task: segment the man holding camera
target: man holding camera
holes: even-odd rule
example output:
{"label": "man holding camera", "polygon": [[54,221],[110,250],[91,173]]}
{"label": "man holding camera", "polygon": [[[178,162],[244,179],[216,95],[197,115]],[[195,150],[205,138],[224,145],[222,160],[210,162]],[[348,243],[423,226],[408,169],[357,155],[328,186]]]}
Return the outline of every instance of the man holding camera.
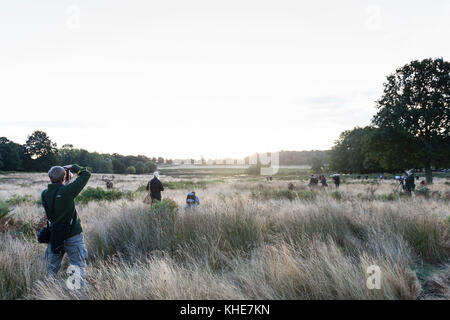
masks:
{"label": "man holding camera", "polygon": [[[64,166],[54,166],[47,172],[52,183],[41,193],[42,202],[46,211],[50,236],[49,242],[44,257],[50,275],[55,277],[60,268],[64,253],[68,254],[70,260],[70,264],[79,268],[81,278],[85,279],[85,272],[87,252],[82,235],[82,227],[75,208],[74,199],[80,193],[87,183],[91,175],[86,169],[75,164]],[[78,173],[78,178],[74,181],[69,183],[73,173]]]}

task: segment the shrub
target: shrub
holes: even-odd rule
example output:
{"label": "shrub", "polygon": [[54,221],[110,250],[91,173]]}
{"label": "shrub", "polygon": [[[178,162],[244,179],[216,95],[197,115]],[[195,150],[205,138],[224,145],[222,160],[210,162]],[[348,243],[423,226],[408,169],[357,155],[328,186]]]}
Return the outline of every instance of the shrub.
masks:
{"label": "shrub", "polygon": [[95,188],[89,187],[76,198],[76,202],[84,204],[90,201],[101,201],[105,200],[108,201],[112,201],[122,199],[133,200],[135,196],[133,192],[127,191],[122,191],[115,189],[109,190],[105,190],[100,187]]}
{"label": "shrub", "polygon": [[298,195],[299,199],[303,200],[310,201],[314,200],[316,198],[316,194],[314,190],[302,190],[298,192]]}
{"label": "shrub", "polygon": [[272,189],[260,188],[257,190],[253,190],[250,195],[250,198],[267,200],[272,199],[287,199],[291,201],[296,199],[303,200],[311,200],[315,199],[316,193],[312,190],[301,190],[298,192],[293,191],[284,189],[278,190]]}
{"label": "shrub", "polygon": [[250,175],[259,175],[261,172],[261,165],[259,162],[258,164],[254,164],[249,166],[246,171],[247,174]]}
{"label": "shrub", "polygon": [[337,190],[331,193],[332,198],[336,199],[337,200],[341,200],[342,198],[342,193],[341,195],[340,191]]}
{"label": "shrub", "polygon": [[169,198],[165,198],[167,199],[164,199],[160,202],[155,202],[151,207],[151,211],[153,212],[157,212],[159,213],[164,212],[169,214],[173,214],[174,213],[178,210],[178,206],[175,201]]}
{"label": "shrub", "polygon": [[10,211],[11,211],[7,202],[6,201],[0,200],[0,220],[8,218],[10,215]]}
{"label": "shrub", "polygon": [[441,196],[443,200],[450,201],[450,191],[447,191],[443,192]]}
{"label": "shrub", "polygon": [[179,181],[172,181],[164,182],[164,187],[168,189],[205,189],[207,185],[208,184],[213,182],[211,181],[204,181],[206,180],[194,181],[187,180],[185,181],[181,180]]}
{"label": "shrub", "polygon": [[422,196],[428,199],[430,196],[430,189],[426,187],[420,187],[415,190],[415,193],[420,196]]}
{"label": "shrub", "polygon": [[[185,180],[180,180],[178,181],[168,181],[163,183],[165,189],[176,190],[183,189],[187,190],[198,189],[206,189],[207,185],[219,182],[224,182],[220,180],[208,180],[192,181],[188,180],[184,181]],[[136,192],[144,192],[148,191],[146,189],[147,185],[140,185],[136,190]]]}
{"label": "shrub", "polygon": [[139,186],[136,190],[136,192],[147,192],[148,190],[146,189],[147,185],[143,185]]}
{"label": "shrub", "polygon": [[14,196],[7,200],[7,203],[10,205],[17,205],[25,203],[32,203],[34,202],[31,197],[30,195],[12,195]]}
{"label": "shrub", "polygon": [[376,200],[385,201],[394,201],[398,199],[399,199],[399,195],[395,193],[388,193],[390,194],[386,194],[376,195],[375,198]]}

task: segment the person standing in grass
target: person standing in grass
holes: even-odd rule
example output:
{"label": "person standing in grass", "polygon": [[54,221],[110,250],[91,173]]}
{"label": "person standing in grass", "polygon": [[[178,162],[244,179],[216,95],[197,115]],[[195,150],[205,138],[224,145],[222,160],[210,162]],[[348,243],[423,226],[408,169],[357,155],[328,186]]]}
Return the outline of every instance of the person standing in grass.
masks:
{"label": "person standing in grass", "polygon": [[[52,166],[48,172],[51,183],[41,194],[41,199],[45,209],[50,229],[50,241],[45,252],[44,256],[49,274],[55,278],[61,266],[61,264],[64,254],[67,253],[70,261],[70,264],[79,268],[82,284],[86,276],[85,271],[86,265],[87,251],[83,239],[81,223],[75,207],[74,200],[83,189],[89,180],[91,173],[84,168],[75,164],[64,166]],[[72,173],[78,173],[78,178],[69,184]]]}
{"label": "person standing in grass", "polygon": [[411,194],[411,192],[415,190],[415,186],[414,175],[412,168],[411,170],[407,171],[407,176],[405,180],[405,187],[408,193]]}
{"label": "person standing in grass", "polygon": [[327,183],[326,177],[323,175],[322,174],[319,178],[320,181],[323,188],[324,188],[328,186]]}
{"label": "person standing in grass", "polygon": [[311,187],[316,187],[318,184],[318,179],[316,175],[311,175],[311,177],[308,185]]}
{"label": "person standing in grass", "polygon": [[150,191],[151,201],[152,199],[152,204],[156,201],[161,201],[162,197],[161,195],[161,191],[165,191],[162,183],[159,179],[159,174],[158,172],[154,172],[153,177],[154,175],[153,179],[148,182],[146,189],[148,191]]}
{"label": "person standing in grass", "polygon": [[338,189],[340,184],[340,178],[339,174],[336,174],[332,175],[332,176],[336,189]]}

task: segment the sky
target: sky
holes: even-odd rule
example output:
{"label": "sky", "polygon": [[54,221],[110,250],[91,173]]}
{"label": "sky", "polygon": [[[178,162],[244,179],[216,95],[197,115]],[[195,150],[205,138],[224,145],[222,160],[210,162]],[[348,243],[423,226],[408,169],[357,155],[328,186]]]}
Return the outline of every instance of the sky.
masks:
{"label": "sky", "polygon": [[59,147],[67,143],[91,151],[176,158],[241,158],[256,152],[287,150],[328,150],[342,131],[369,124],[376,111],[375,102],[381,95],[386,77],[411,60],[440,57],[448,60],[450,55],[450,0],[398,0],[394,1],[330,0],[307,1],[281,0],[167,0],[163,1],[145,0],[115,1],[83,0],[1,1],[0,20],[0,135],[22,144],[34,130],[44,130]]}

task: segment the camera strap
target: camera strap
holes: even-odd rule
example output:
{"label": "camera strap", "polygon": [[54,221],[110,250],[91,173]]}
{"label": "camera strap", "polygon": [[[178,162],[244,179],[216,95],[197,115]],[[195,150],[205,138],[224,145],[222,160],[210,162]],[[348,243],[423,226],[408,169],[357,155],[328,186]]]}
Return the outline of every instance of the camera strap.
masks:
{"label": "camera strap", "polygon": [[[46,200],[45,202],[44,193],[42,196],[42,200],[44,204],[44,208],[46,213],[47,223],[47,227],[49,227],[51,223],[50,224],[49,218],[47,204]],[[57,194],[59,190],[62,186],[61,184],[57,189],[54,194],[53,199],[52,205],[50,213],[53,214],[54,212],[54,208]],[[45,195],[48,191],[48,188],[47,191],[46,190]]]}

